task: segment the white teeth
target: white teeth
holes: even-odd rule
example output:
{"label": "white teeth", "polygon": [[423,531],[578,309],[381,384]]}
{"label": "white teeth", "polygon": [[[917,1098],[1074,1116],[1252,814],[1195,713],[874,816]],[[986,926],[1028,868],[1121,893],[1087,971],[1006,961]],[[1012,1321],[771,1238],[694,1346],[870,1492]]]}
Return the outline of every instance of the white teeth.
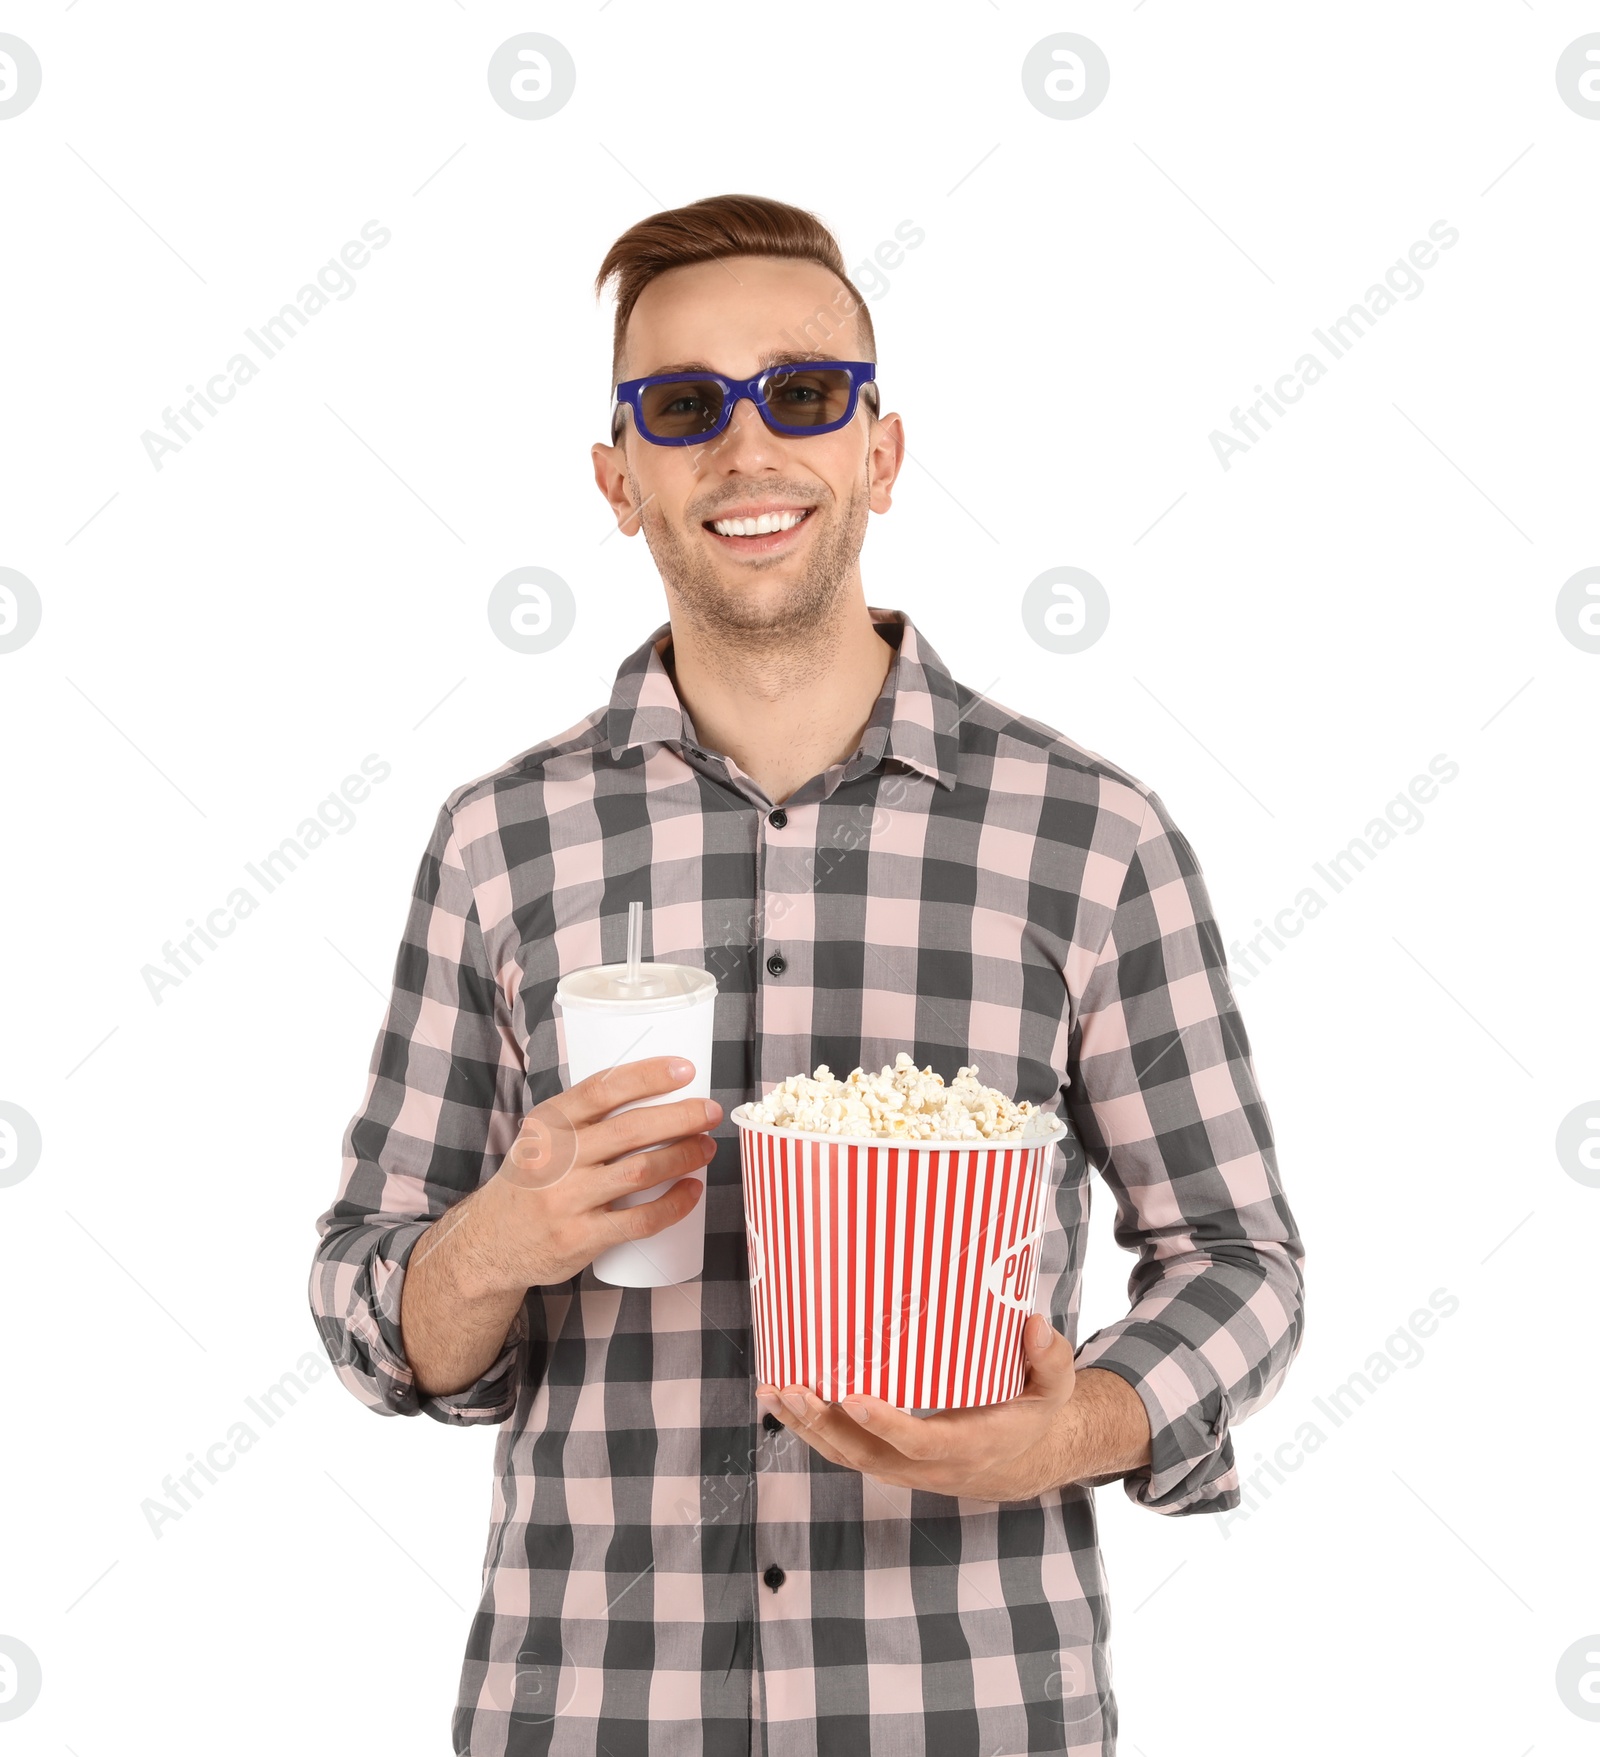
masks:
{"label": "white teeth", "polygon": [[748,536],[787,531],[795,526],[806,516],[805,512],[785,512],[774,514],[765,514],[753,519],[749,518],[728,519],[713,521],[712,528],[719,534],[727,536]]}

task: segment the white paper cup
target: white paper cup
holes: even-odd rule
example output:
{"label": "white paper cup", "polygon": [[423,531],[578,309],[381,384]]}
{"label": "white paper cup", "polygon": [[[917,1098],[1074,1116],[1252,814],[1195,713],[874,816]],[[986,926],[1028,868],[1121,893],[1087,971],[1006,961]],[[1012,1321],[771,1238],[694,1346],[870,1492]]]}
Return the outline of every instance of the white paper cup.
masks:
{"label": "white paper cup", "polygon": [[730,1113],[739,1130],[758,1380],[775,1386],[804,1385],[828,1402],[861,1392],[907,1410],[953,1410],[994,1404],[1020,1395],[1027,1375],[1021,1335],[1035,1300],[1053,1148],[1069,1132],[1060,1121],[1052,1133],[1008,1142],[907,1143],[826,1135],[753,1122],[745,1104]]}
{"label": "white paper cup", "polygon": [[[611,1000],[583,990],[602,988],[626,966],[604,966],[563,977],[556,987],[570,1087],[593,1074],[621,1063],[661,1056],[682,1056],[694,1064],[694,1078],[672,1091],[619,1106],[608,1115],[639,1107],[671,1103],[689,1097],[709,1098],[717,982],[710,972],[695,967],[649,963],[641,968],[676,981],[681,991],[649,999]],[[649,1239],[619,1242],[603,1251],[591,1264],[597,1279],[624,1288],[664,1286],[696,1278],[703,1270],[705,1227],[705,1167],[690,1173],[702,1186],[702,1194],[689,1215]],[[671,1182],[622,1196],[610,1205],[613,1211],[660,1199]]]}

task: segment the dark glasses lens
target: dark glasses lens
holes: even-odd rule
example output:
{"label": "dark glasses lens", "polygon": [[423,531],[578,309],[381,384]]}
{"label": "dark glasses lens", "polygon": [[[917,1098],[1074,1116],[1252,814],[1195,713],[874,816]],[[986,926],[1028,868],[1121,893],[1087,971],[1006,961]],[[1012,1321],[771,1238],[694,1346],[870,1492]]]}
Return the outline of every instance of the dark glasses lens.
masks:
{"label": "dark glasses lens", "polygon": [[643,426],[650,433],[664,439],[682,439],[713,432],[721,418],[724,401],[723,388],[714,380],[687,379],[645,386],[639,398]]}
{"label": "dark glasses lens", "polygon": [[767,383],[766,392],[771,421],[776,425],[800,430],[836,423],[843,420],[850,406],[852,382],[850,372],[835,368],[799,368],[779,370]]}

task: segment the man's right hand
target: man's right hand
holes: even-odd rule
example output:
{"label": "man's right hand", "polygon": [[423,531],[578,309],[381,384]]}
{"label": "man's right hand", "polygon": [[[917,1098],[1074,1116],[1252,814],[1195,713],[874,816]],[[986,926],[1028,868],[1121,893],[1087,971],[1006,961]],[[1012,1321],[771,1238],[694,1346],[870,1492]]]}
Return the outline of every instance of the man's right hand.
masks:
{"label": "man's right hand", "polygon": [[[694,1098],[633,1108],[611,1116],[616,1107],[672,1091],[693,1077],[693,1065],[682,1058],[656,1057],[615,1065],[544,1101],[528,1114],[493,1183],[503,1184],[512,1195],[496,1204],[503,1224],[502,1287],[507,1290],[559,1283],[578,1273],[613,1244],[647,1239],[687,1216],[701,1195],[702,1181],[690,1175],[710,1163],[716,1146],[709,1132],[723,1117],[717,1101]],[[653,1201],[614,1211],[609,1206],[618,1198],[672,1181],[679,1180]]]}
{"label": "man's right hand", "polygon": [[[714,1100],[684,1099],[607,1115],[619,1105],[673,1091],[694,1076],[690,1063],[661,1056],[616,1065],[545,1101],[529,1113],[495,1177],[449,1209],[418,1239],[407,1261],[401,1303],[402,1339],[419,1391],[444,1395],[472,1384],[494,1363],[529,1288],[566,1282],[615,1242],[646,1240],[688,1214],[701,1195],[701,1181],[688,1175],[709,1163],[715,1150],[708,1131],[722,1119],[721,1107]],[[608,1205],[619,1197],[672,1181],[659,1198],[613,1212]]]}

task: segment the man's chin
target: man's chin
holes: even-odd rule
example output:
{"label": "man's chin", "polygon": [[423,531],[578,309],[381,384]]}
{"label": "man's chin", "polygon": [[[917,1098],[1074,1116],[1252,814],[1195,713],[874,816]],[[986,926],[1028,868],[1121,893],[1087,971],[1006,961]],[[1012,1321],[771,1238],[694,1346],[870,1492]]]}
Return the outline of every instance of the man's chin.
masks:
{"label": "man's chin", "polygon": [[709,569],[668,581],[674,603],[695,623],[718,640],[765,650],[779,644],[792,653],[811,645],[832,620],[844,581],[809,568],[759,569],[744,567],[729,572]]}
{"label": "man's chin", "polygon": [[699,579],[680,591],[693,607],[727,627],[736,627],[752,633],[776,631],[792,626],[797,619],[817,614],[816,590],[804,575],[794,576],[770,569],[754,570],[743,567],[730,575],[719,575],[715,583]]}

